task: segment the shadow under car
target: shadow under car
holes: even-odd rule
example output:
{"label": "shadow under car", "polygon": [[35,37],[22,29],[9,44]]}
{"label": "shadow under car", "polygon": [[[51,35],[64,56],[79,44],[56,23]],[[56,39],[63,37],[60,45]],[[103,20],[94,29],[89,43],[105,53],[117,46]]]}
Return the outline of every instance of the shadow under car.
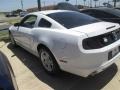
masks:
{"label": "shadow under car", "polygon": [[8,47],[14,54],[15,56],[19,58],[19,60],[21,60],[22,64],[23,62],[25,66],[34,73],[35,76],[41,81],[45,83],[51,87],[56,90],[82,90],[80,89],[85,90],[99,90],[101,89],[108,84],[115,75],[118,70],[116,64],[111,65],[111,66],[102,72],[92,77],[92,76],[87,77],[89,78],[85,78],[71,74],[70,74],[66,72],[61,72],[63,73],[58,76],[55,76],[49,75],[44,71],[40,63],[39,64],[39,59],[33,55],[29,53],[20,47],[19,46],[15,48],[16,47],[14,47],[10,44],[9,43]]}

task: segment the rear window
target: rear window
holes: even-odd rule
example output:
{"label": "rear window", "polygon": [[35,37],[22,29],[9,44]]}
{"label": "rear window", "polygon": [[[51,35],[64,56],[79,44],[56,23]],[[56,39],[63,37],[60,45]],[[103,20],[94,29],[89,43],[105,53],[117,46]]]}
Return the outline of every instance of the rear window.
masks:
{"label": "rear window", "polygon": [[72,28],[80,26],[89,24],[97,22],[99,22],[99,20],[90,16],[77,12],[58,12],[56,13],[48,14],[48,16],[56,21],[65,27],[69,29]]}

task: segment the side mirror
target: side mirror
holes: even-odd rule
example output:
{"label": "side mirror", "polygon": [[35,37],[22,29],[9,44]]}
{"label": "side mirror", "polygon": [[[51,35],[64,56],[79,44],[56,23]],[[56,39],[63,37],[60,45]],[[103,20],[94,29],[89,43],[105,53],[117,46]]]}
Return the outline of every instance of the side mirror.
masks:
{"label": "side mirror", "polygon": [[20,26],[20,23],[15,23],[14,26]]}

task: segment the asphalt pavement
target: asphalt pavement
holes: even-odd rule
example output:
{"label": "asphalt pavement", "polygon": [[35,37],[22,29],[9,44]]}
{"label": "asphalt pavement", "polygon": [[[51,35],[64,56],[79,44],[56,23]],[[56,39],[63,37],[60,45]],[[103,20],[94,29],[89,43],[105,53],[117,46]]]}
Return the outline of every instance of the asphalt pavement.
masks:
{"label": "asphalt pavement", "polygon": [[19,47],[13,47],[9,42],[5,43],[6,42],[0,42],[0,49],[8,58],[11,64],[16,77],[17,82],[19,90],[120,90],[120,59],[119,59],[111,66],[104,71],[100,73],[99,74],[92,77],[85,78],[67,73],[66,72],[62,72],[60,75],[56,76],[52,76],[47,74],[43,69],[39,61],[39,59],[25,50],[18,46]]}

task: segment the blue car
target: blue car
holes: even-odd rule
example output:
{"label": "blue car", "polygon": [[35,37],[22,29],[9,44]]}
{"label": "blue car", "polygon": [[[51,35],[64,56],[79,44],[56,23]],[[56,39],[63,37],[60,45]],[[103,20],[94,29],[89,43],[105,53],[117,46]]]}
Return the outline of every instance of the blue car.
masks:
{"label": "blue car", "polygon": [[15,78],[13,71],[8,60],[5,55],[1,52],[0,53],[0,90],[18,90],[18,89]]}

